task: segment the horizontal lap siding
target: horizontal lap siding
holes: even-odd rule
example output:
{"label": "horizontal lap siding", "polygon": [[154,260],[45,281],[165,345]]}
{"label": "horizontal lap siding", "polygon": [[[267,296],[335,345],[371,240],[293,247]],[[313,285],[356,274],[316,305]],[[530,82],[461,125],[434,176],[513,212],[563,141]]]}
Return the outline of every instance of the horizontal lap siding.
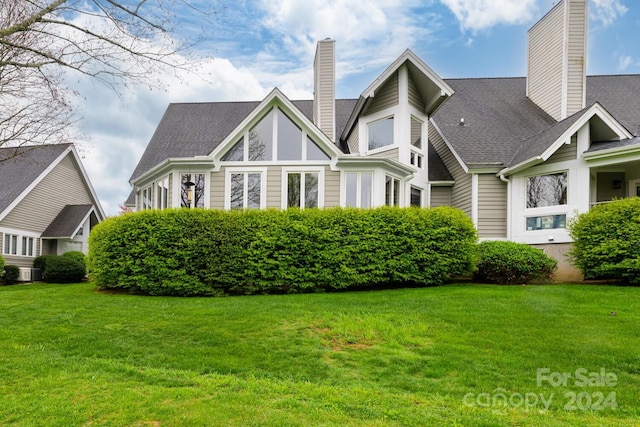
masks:
{"label": "horizontal lap siding", "polygon": [[267,170],[267,191],[266,208],[281,208],[282,178],[282,167],[276,167],[269,167]]}
{"label": "horizontal lap siding", "polygon": [[210,207],[213,209],[224,209],[225,203],[225,169],[226,168],[222,167],[219,172],[211,172],[210,181]]}
{"label": "horizontal lap siding", "polygon": [[470,218],[472,214],[472,184],[471,175],[467,174],[448,147],[441,136],[429,122],[428,131],[429,139],[440,156],[454,179],[455,183],[452,188],[452,192],[451,205],[464,211]]}
{"label": "horizontal lap siding", "polygon": [[43,180],[14,208],[0,224],[3,227],[34,232],[42,233],[66,205],[93,204],[88,188],[84,184],[84,179],[77,166],[72,154],[68,154],[59,164],[55,166]]}
{"label": "horizontal lap siding", "polygon": [[386,151],[378,152],[373,154],[369,154],[368,157],[383,158],[389,158],[398,161],[399,159],[399,151],[398,147],[393,149],[385,150]]}
{"label": "horizontal lap siding", "polygon": [[325,170],[325,201],[324,206],[328,208],[332,207],[336,207],[340,206],[340,175],[341,175],[339,171],[331,171],[328,166]]}
{"label": "horizontal lap siding", "polygon": [[396,71],[375,94],[363,115],[368,115],[399,104],[398,75]]}
{"label": "horizontal lap siding", "polygon": [[586,13],[586,4],[582,1],[571,0],[570,3],[568,33],[569,31],[568,54],[567,87],[567,115],[570,115],[581,110],[584,106],[583,98],[585,83],[585,47],[586,25],[585,21]]}
{"label": "horizontal lap siding", "polygon": [[424,111],[424,105],[417,87],[414,80],[409,72],[408,96],[409,104],[420,111]]}
{"label": "horizontal lap siding", "polygon": [[359,144],[359,136],[358,127],[356,126],[349,136],[347,142],[347,144],[349,148],[350,153],[358,153],[360,149]]}
{"label": "horizontal lap siding", "polygon": [[480,238],[507,238],[507,184],[503,182],[493,174],[482,174],[478,176],[478,230]]}
{"label": "horizontal lap siding", "polygon": [[570,145],[565,144],[560,147],[545,163],[553,163],[566,161],[573,160],[577,159],[577,141],[576,143],[573,137]]}
{"label": "horizontal lap siding", "polygon": [[435,187],[431,186],[431,192],[430,207],[447,206],[451,206],[452,202],[452,187]]}

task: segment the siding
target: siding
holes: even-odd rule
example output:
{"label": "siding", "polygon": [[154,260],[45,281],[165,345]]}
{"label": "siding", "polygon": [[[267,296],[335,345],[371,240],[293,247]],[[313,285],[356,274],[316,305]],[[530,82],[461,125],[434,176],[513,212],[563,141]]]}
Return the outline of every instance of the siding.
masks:
{"label": "siding", "polygon": [[213,209],[224,209],[225,198],[225,168],[222,166],[219,172],[211,172],[210,179],[210,207]]}
{"label": "siding", "polygon": [[430,192],[431,196],[430,203],[429,207],[447,206],[451,206],[452,202],[452,187],[446,186],[432,186]]}
{"label": "siding", "polygon": [[529,31],[529,41],[527,86],[529,98],[557,120],[561,120],[562,106],[563,62],[564,44],[564,3],[560,3]]}
{"label": "siding", "polygon": [[462,168],[453,154],[446,145],[441,135],[435,129],[429,122],[428,129],[429,139],[447,167],[455,181],[452,191],[451,198],[451,205],[462,210],[470,217],[472,213],[472,180],[471,175],[466,173]]}
{"label": "siding", "polygon": [[359,144],[359,137],[358,126],[356,125],[354,129],[351,133],[347,141],[347,144],[351,153],[359,153],[360,149]]}
{"label": "siding", "polygon": [[84,179],[76,164],[72,154],[68,154],[6,217],[0,224],[0,226],[20,230],[42,233],[58,214],[66,204],[93,204],[90,193],[84,183]]}
{"label": "siding", "polygon": [[584,1],[569,0],[568,40],[567,85],[567,116],[572,114],[584,108],[584,96],[586,73],[585,67],[586,25],[586,5]]}
{"label": "siding", "polygon": [[325,167],[325,201],[324,206],[328,208],[331,207],[336,207],[340,206],[340,171],[331,171],[329,167]]}
{"label": "siding", "polygon": [[507,184],[503,182],[493,174],[480,174],[478,177],[478,228],[479,236],[483,238],[507,238]]}
{"label": "siding", "polygon": [[395,72],[378,90],[363,115],[368,115],[399,104],[398,72]]}
{"label": "siding", "polygon": [[414,80],[409,71],[408,88],[408,96],[409,104],[413,107],[421,111],[424,111],[424,104],[420,94]]}
{"label": "siding", "polygon": [[274,208],[281,209],[282,177],[282,166],[272,166],[267,168],[267,191],[266,208]]}
{"label": "siding", "polygon": [[314,69],[315,76],[314,81],[314,120],[320,129],[331,139],[335,141],[335,131],[334,127],[335,115],[335,71],[334,58],[335,42],[331,40],[318,41]]}
{"label": "siding", "polygon": [[389,158],[398,161],[399,159],[399,148],[395,148],[387,150],[380,152],[378,152],[373,154],[367,155],[367,157],[384,158]]}
{"label": "siding", "polygon": [[545,163],[555,163],[565,161],[573,160],[577,159],[577,141],[574,141],[573,137],[571,144],[567,145],[562,145]]}

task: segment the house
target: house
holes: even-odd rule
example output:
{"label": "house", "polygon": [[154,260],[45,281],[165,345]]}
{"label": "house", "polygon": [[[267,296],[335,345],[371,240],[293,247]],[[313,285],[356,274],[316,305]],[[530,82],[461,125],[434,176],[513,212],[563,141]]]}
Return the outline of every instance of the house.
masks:
{"label": "house", "polygon": [[14,264],[29,272],[36,256],[47,254],[61,254],[68,251],[78,251],[87,252],[87,241],[89,232],[96,224],[104,219],[105,215],[86,173],[76,150],[72,144],[11,147],[0,148],[0,253],[8,264]]}
{"label": "house", "polygon": [[561,0],[529,30],[527,76],[519,78],[443,79],[409,49],[403,53],[355,99],[335,99],[335,42],[329,39],[318,42],[314,66],[314,100],[291,101],[276,88],[261,102],[222,102],[170,104],[131,177],[132,193],[127,203],[137,209],[184,207],[223,209],[351,206],[365,208],[386,205],[435,207],[447,204],[461,209],[473,220],[482,239],[506,239],[535,245],[560,260],[559,279],[580,278],[564,257],[571,243],[566,224],[576,213],[588,211],[592,205],[640,193],[640,75],[586,76],[587,0]]}

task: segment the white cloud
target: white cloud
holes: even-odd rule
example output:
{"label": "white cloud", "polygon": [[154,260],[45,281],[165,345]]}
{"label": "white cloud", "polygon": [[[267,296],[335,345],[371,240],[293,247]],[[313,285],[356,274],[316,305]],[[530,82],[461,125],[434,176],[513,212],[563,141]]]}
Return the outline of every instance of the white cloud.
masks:
{"label": "white cloud", "polygon": [[476,31],[485,30],[499,24],[519,24],[531,21],[536,14],[538,7],[535,0],[439,0],[452,11],[460,23],[463,30]]}
{"label": "white cloud", "polygon": [[624,56],[624,55],[619,58],[619,61],[618,70],[623,72],[624,71],[633,63],[633,58],[630,56]]}
{"label": "white cloud", "polygon": [[591,6],[590,13],[591,19],[601,22],[604,26],[608,26],[612,24],[620,17],[628,11],[628,8],[622,4],[620,0],[591,0]]}

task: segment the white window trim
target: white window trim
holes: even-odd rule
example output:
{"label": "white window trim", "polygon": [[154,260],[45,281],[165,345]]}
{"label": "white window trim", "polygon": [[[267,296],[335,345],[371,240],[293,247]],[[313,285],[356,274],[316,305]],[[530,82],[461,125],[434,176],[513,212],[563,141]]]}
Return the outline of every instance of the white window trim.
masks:
{"label": "white window trim", "polygon": [[[281,209],[288,209],[288,173],[318,173],[318,208],[324,208],[325,168],[301,167],[287,167],[282,169],[281,190]],[[304,188],[304,181],[302,178],[301,183]]]}
{"label": "white window trim", "polygon": [[[38,241],[41,236],[37,233],[7,228],[0,228],[0,233],[2,241],[2,255],[6,256],[24,258],[34,258],[39,255],[37,253]],[[5,236],[6,234],[13,235],[17,236],[16,247],[16,254],[6,253],[6,248],[4,242]],[[22,240],[24,237],[29,238],[33,238],[33,255],[22,255]]]}
{"label": "white window trim", "polygon": [[[393,108],[386,109],[368,116],[364,119],[362,133],[360,136],[364,136],[362,145],[363,150],[366,155],[374,154],[400,147],[398,135],[399,130],[398,117],[397,106],[391,107]],[[390,118],[393,118],[393,143],[385,146],[373,149],[369,149],[369,124],[382,120]]]}
{"label": "white window trim", "polygon": [[[260,209],[266,209],[267,203],[267,167],[243,167],[231,168],[227,167],[225,170],[225,195],[224,206],[225,210],[231,210],[231,174],[241,174],[260,173],[261,175],[260,196]],[[245,196],[244,198],[245,202],[247,199]],[[245,193],[246,191],[246,184],[245,186]],[[248,209],[245,206],[244,209]]]}
{"label": "white window trim", "polygon": [[[403,206],[403,202],[404,190],[405,185],[403,185],[403,180],[397,176],[392,174],[386,173],[384,175],[384,186],[383,195],[384,199],[382,204],[386,206],[391,206],[398,207]],[[391,187],[394,192],[393,180],[397,180],[399,185],[398,186],[398,205],[390,204],[392,205],[386,205],[386,181],[387,177],[392,178],[392,185]],[[390,199],[393,204],[393,198],[394,194],[392,194]]]}
{"label": "white window trim", "polygon": [[181,169],[176,172],[173,179],[174,183],[173,194],[173,206],[180,208],[182,205],[181,197],[182,191],[182,175],[185,174],[204,174],[204,191],[203,208],[206,209],[210,208],[210,195],[211,191],[210,184],[211,172],[204,170],[183,170]]}
{"label": "white window trim", "polygon": [[346,175],[349,173],[353,173],[357,174],[356,187],[356,208],[361,208],[362,200],[362,190],[361,177],[363,173],[367,173],[371,174],[372,178],[370,199],[371,203],[369,209],[376,207],[376,201],[375,197],[376,193],[375,189],[376,185],[376,173],[374,170],[366,169],[358,169],[354,170],[345,170],[341,171],[341,190],[340,205],[343,207],[347,207],[347,184]]}

